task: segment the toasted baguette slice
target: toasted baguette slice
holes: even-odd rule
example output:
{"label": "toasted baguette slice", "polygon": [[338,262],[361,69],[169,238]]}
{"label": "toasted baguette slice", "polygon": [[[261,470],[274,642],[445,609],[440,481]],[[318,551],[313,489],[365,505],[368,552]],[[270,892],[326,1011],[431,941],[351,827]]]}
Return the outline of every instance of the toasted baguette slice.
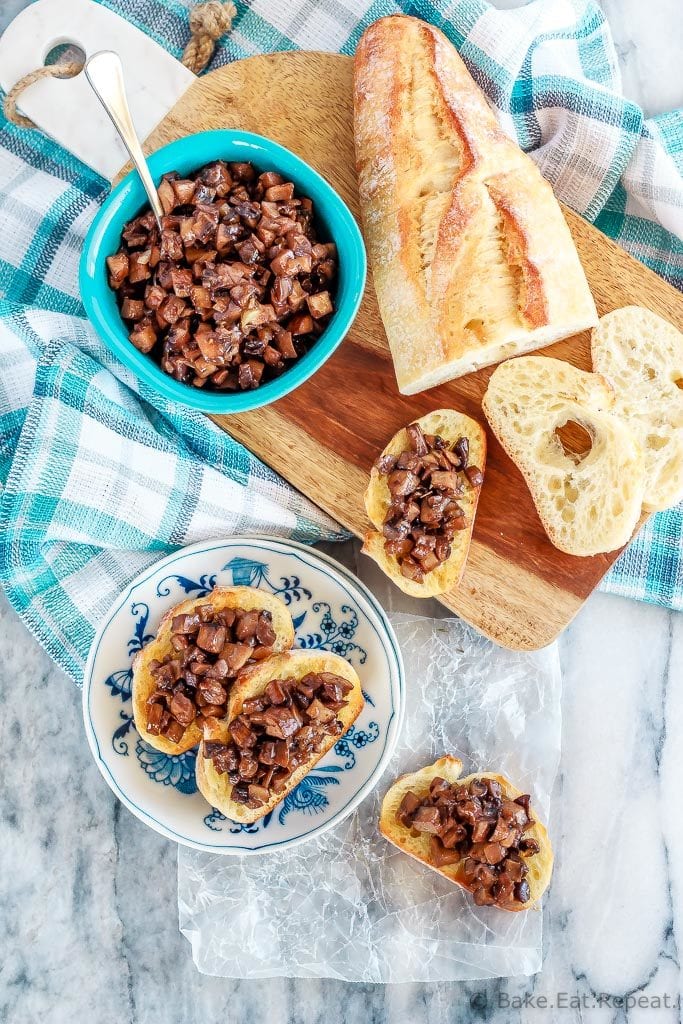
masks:
{"label": "toasted baguette slice", "polygon": [[180,614],[190,614],[200,605],[210,603],[218,610],[230,608],[240,608],[246,611],[256,609],[269,611],[272,616],[272,625],[276,635],[273,651],[277,653],[290,649],[294,642],[294,629],[291,617],[283,602],[272,595],[260,590],[245,586],[231,587],[217,587],[209,594],[202,598],[185,600],[167,611],[161,620],[156,637],[139,651],[133,661],[132,695],[135,726],[142,739],[154,748],[169,754],[179,754],[196,747],[202,738],[201,721],[196,719],[186,730],[180,742],[174,743],[164,736],[147,733],[147,700],[157,687],[148,666],[154,660],[164,661],[173,651],[170,640],[172,631],[171,624],[174,617]]}
{"label": "toasted baguette slice", "polygon": [[[513,800],[523,794],[504,777],[496,773],[479,772],[461,779],[462,763],[459,759],[450,755],[444,755],[433,764],[399,778],[388,790],[382,804],[379,826],[381,833],[396,847],[441,874],[450,881],[469,891],[471,887],[463,878],[463,867],[465,858],[453,864],[436,867],[431,861],[429,836],[423,833],[414,834],[397,820],[397,811],[406,793],[410,791],[422,799],[428,795],[431,781],[439,776],[452,784],[466,785],[475,778],[490,778],[500,783],[504,796]],[[523,834],[538,841],[540,852],[526,859],[529,871],[527,878],[530,890],[530,900],[525,904],[514,903],[501,908],[512,911],[524,910],[533,906],[538,901],[549,884],[553,865],[553,853],[547,830],[539,821],[535,812],[530,808],[534,824]]]}
{"label": "toasted baguette slice", "polygon": [[[615,401],[612,390],[601,375],[582,371],[563,361],[542,357],[522,357],[501,364],[492,375],[482,404],[485,415],[498,440],[524,476],[549,539],[559,550],[582,557],[615,550],[630,540],[640,516],[645,484],[642,453],[627,425],[611,412]],[[591,436],[590,452],[574,457],[566,452],[556,431],[571,422],[579,425]]]}
{"label": "toasted baguette slice", "polygon": [[663,510],[677,504],[683,497],[683,351],[683,334],[667,321],[647,309],[632,306],[616,310],[602,317],[592,335],[591,346],[593,368],[608,379],[615,392],[614,412],[624,419],[638,441],[644,454],[645,479],[644,508],[649,511]]}
{"label": "toasted baguette slice", "polygon": [[558,202],[533,161],[500,128],[494,114],[451,43],[438,29],[417,19],[399,15],[382,18],[367,27],[357,46],[354,69],[354,129],[361,209],[370,267],[401,393],[410,395],[514,355],[535,350],[596,325],[598,315],[574,244]]}
{"label": "toasted baguette slice", "polygon": [[[209,741],[229,742],[229,725],[240,712],[244,701],[263,692],[270,681],[276,679],[301,679],[309,673],[329,672],[343,677],[353,684],[353,688],[345,698],[349,702],[338,714],[338,719],[343,723],[343,736],[358,716],[364,703],[360,680],[354,669],[343,657],[327,652],[293,651],[271,657],[243,672],[232,689],[225,718],[221,720],[209,720],[205,728],[204,738]],[[338,741],[341,736],[331,736],[326,738],[321,751],[312,756],[310,760],[292,773],[282,792],[272,795],[269,801],[255,809],[231,800],[232,787],[226,774],[218,774],[211,759],[204,756],[204,746],[200,747],[196,763],[196,780],[199,789],[207,801],[234,822],[251,823],[263,817],[285,798]]]}
{"label": "toasted baguette slice", "polygon": [[[417,597],[430,597],[444,592],[458,585],[462,575],[470,546],[480,489],[468,487],[458,501],[466,515],[467,528],[459,532],[453,540],[451,557],[426,575],[422,584],[408,579],[401,574],[398,559],[385,553],[382,527],[391,499],[386,477],[373,465],[365,495],[365,505],[368,516],[375,529],[365,533],[362,551],[374,559],[395,584],[407,594]],[[484,429],[473,419],[454,410],[444,409],[434,411],[414,421],[428,434],[438,434],[453,445],[462,436],[468,437],[470,448],[470,465],[476,465],[484,474],[486,459],[486,435]],[[410,448],[407,430],[402,427],[388,443],[382,454],[398,454]]]}

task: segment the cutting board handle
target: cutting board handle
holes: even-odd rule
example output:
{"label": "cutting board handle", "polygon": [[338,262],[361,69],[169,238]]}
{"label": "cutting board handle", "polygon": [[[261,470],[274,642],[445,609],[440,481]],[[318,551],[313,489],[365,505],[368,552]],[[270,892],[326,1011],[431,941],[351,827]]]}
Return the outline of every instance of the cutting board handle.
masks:
{"label": "cutting board handle", "polygon": [[[143,140],[164,117],[195,79],[194,75],[148,36],[119,16],[92,0],[36,0],[16,17],[0,38],[0,83],[6,92],[22,77],[43,65],[46,57],[56,45],[74,43],[88,56],[102,49],[115,50],[122,59],[129,102],[137,132]],[[19,100],[19,108],[46,134],[110,181],[127,161],[127,155],[106,114],[88,84],[84,74],[69,79],[42,79],[30,86]]]}

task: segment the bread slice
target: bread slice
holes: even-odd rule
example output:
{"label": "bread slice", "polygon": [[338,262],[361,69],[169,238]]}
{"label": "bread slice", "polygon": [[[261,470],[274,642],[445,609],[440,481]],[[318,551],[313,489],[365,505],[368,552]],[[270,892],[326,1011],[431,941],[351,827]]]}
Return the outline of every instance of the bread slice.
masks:
{"label": "bread slice", "polygon": [[201,598],[185,600],[167,611],[161,620],[156,637],[142,648],[136,655],[133,662],[132,696],[135,726],[142,739],[152,747],[169,754],[179,754],[196,747],[202,737],[201,720],[196,719],[186,730],[180,742],[176,743],[161,735],[154,735],[147,732],[147,700],[157,687],[149,667],[153,660],[164,661],[173,651],[171,644],[171,622],[176,615],[193,613],[198,606],[210,603],[218,610],[230,608],[240,608],[246,611],[256,609],[269,611],[272,616],[272,625],[276,635],[273,652],[281,652],[290,649],[294,642],[294,629],[290,613],[282,601],[272,595],[258,589],[245,586],[231,587],[217,587],[209,594]]}
{"label": "bread slice", "polygon": [[[471,887],[463,878],[464,859],[453,864],[436,867],[431,861],[429,836],[423,833],[415,833],[401,824],[396,817],[398,809],[406,793],[410,791],[422,799],[428,795],[431,781],[439,776],[448,782],[466,785],[475,778],[488,778],[498,781],[506,798],[514,799],[523,794],[502,775],[488,772],[479,772],[461,779],[462,763],[458,758],[447,755],[440,758],[433,764],[399,778],[389,789],[382,804],[379,826],[381,833],[396,847],[442,875],[450,881],[471,892]],[[530,814],[535,823],[523,834],[538,841],[541,851],[525,860],[529,870],[527,878],[530,890],[530,900],[525,904],[514,903],[502,908],[511,911],[525,910],[537,903],[549,884],[553,865],[553,851],[546,828],[541,824],[535,812],[530,807]]]}
{"label": "bread slice", "polygon": [[[602,375],[582,371],[563,361],[533,355],[504,362],[493,372],[482,405],[486,417],[498,440],[524,476],[549,539],[557,548],[572,555],[587,556],[614,550],[629,542],[640,516],[645,484],[642,453],[629,428],[613,412],[614,394]],[[567,453],[556,431],[573,422],[590,435],[590,449],[585,455]]]}
{"label": "bread slice", "polygon": [[616,310],[602,317],[592,335],[591,346],[593,368],[608,379],[615,392],[614,412],[622,418],[637,438],[643,453],[645,473],[645,489],[643,505],[648,512],[662,510],[677,504],[683,497],[683,363],[683,334],[670,323],[648,309],[632,306]]}
{"label": "bread slice", "polygon": [[357,46],[354,69],[354,130],[362,218],[374,284],[395,367],[399,390],[408,396],[514,355],[535,350],[596,325],[597,313],[576,249],[558,202],[533,161],[500,128],[494,114],[451,43],[438,29],[416,18],[396,15],[374,21],[365,31]]}
{"label": "bread slice", "polygon": [[[220,720],[210,719],[205,729],[205,739],[209,741],[229,742],[229,723],[240,713],[243,702],[248,698],[261,694],[272,679],[301,679],[308,674],[328,672],[341,676],[353,684],[353,688],[345,698],[349,702],[337,715],[343,725],[345,734],[358,716],[364,703],[360,680],[354,669],[344,658],[332,653],[320,651],[310,652],[297,650],[273,656],[243,672],[231,691],[226,718]],[[196,779],[198,787],[207,801],[234,822],[251,823],[265,816],[291,792],[341,737],[331,736],[326,738],[321,750],[306,763],[292,773],[282,792],[273,795],[268,802],[255,809],[231,800],[232,787],[226,774],[218,774],[211,759],[203,755],[203,744],[199,750],[196,763]]]}
{"label": "bread slice", "polygon": [[[391,497],[386,477],[373,465],[365,495],[365,505],[368,516],[375,529],[365,533],[362,551],[374,559],[395,584],[407,594],[417,597],[428,597],[445,592],[458,584],[462,576],[470,546],[480,489],[469,487],[458,501],[466,515],[467,528],[458,533],[451,544],[452,552],[450,558],[425,575],[424,581],[419,583],[403,576],[396,558],[385,553],[382,528]],[[486,459],[486,433],[479,423],[462,413],[447,408],[432,412],[414,421],[420,425],[424,433],[439,435],[452,444],[464,436],[468,438],[470,449],[470,465],[476,465],[484,474]],[[398,455],[411,447],[406,428],[397,432],[381,453]]]}

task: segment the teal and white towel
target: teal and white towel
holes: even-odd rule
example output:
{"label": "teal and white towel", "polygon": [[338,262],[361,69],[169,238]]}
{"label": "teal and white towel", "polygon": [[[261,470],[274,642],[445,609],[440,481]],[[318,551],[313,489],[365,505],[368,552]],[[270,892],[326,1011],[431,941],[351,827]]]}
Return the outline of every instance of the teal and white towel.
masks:
{"label": "teal and white towel", "polygon": [[[139,384],[104,350],[85,319],[77,288],[77,263],[86,229],[107,192],[107,183],[38,133],[0,122],[0,481],[0,579],[14,608],[55,660],[79,681],[95,626],[115,594],[146,565],[176,547],[203,538],[237,532],[273,533],[311,540],[342,535],[332,522],[209,421],[165,402]],[[623,96],[615,51],[605,19],[596,4],[582,0],[537,0],[515,11],[497,11],[482,0],[412,2],[309,0],[256,1],[240,3],[232,31],[219,45],[211,67],[265,51],[302,48],[352,53],[363,28],[378,17],[401,10],[433,22],[451,38],[496,109],[504,127],[533,156],[561,199],[676,286],[683,289],[683,113],[648,120]],[[683,511],[679,508],[654,517],[606,578],[605,590],[683,609]],[[107,0],[107,4],[179,56],[188,37],[187,8],[176,0]]]}

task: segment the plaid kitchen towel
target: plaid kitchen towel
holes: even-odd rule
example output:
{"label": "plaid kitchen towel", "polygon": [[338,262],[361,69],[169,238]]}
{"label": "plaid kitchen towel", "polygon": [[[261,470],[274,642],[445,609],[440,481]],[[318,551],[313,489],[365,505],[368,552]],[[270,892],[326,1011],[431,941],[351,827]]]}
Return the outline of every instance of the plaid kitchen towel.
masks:
{"label": "plaid kitchen towel", "polygon": [[[106,192],[106,183],[40,134],[1,122],[0,127],[0,477],[5,484],[0,502],[0,576],[12,604],[54,659],[78,680],[96,623],[115,594],[144,566],[180,544],[235,531],[272,532],[309,540],[339,535],[333,523],[203,417],[173,407],[136,382],[104,349],[87,324],[77,290],[77,263],[85,232]],[[218,48],[211,67],[263,51],[302,48],[352,52],[364,27],[380,16],[401,10],[435,23],[451,38],[494,105],[505,129],[533,154],[558,196],[679,288],[683,287],[683,119],[681,112],[646,121],[638,107],[623,99],[613,42],[598,6],[585,0],[537,0],[515,11],[498,11],[482,0],[418,0],[399,4],[384,0],[256,0],[238,3],[234,27]],[[680,508],[654,517],[606,578],[604,589],[677,608],[683,607],[683,515]],[[106,0],[106,5],[141,28],[178,57],[188,37],[188,5],[177,0]]]}

